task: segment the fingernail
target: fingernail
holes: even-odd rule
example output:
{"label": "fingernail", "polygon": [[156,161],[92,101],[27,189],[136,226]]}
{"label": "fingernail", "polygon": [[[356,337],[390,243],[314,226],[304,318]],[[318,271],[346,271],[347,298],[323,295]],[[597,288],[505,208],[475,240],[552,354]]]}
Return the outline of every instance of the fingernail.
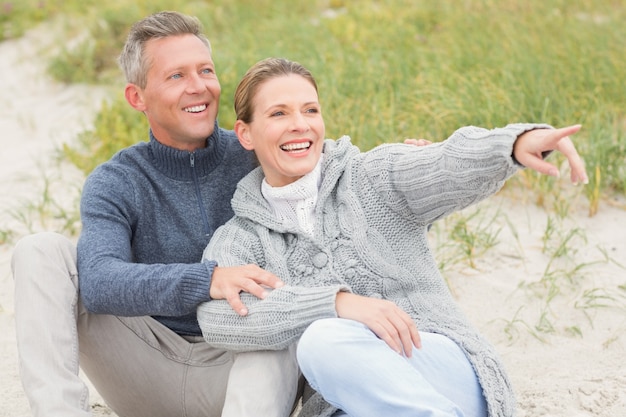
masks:
{"label": "fingernail", "polygon": [[553,168],[549,170],[548,175],[559,178],[557,177],[561,176],[560,175],[559,171],[555,168]]}

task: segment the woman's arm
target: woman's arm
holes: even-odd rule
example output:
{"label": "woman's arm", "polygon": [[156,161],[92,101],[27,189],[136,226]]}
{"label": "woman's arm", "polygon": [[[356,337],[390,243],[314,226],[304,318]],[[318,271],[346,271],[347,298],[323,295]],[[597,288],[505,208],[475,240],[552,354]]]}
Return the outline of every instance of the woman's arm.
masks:
{"label": "woman's arm", "polygon": [[245,317],[237,314],[225,300],[214,300],[199,305],[197,312],[198,321],[205,341],[214,347],[236,351],[273,350],[284,349],[298,339],[304,331],[312,322],[323,318],[336,317],[335,302],[337,293],[348,288],[339,285],[323,287],[298,287],[286,285],[278,289],[271,290],[263,300],[242,292],[241,297],[249,312]]}
{"label": "woman's arm", "polygon": [[[239,296],[247,311],[245,315],[239,314],[239,310],[234,310],[227,300],[212,300],[201,304],[197,310],[198,321],[205,339],[210,345],[220,348],[237,351],[264,350],[275,350],[282,349],[297,340],[309,324],[320,318],[336,317],[335,301],[337,293],[349,289],[341,284],[318,287],[292,286],[285,255],[275,256],[280,264],[267,265],[265,250],[270,250],[263,247],[261,241],[254,228],[249,227],[249,223],[239,218],[234,218],[216,231],[203,255],[203,259],[214,259],[220,267],[232,267],[240,265],[257,265],[280,278],[287,285],[274,289],[267,288],[262,299],[247,292],[241,292]],[[264,239],[267,246],[267,235]]]}
{"label": "woman's arm", "polygon": [[515,124],[491,130],[475,127],[465,127],[456,131],[445,141],[421,147],[394,144],[378,146],[366,154],[363,164],[367,185],[375,189],[384,201],[396,212],[424,224],[428,224],[453,212],[469,206],[497,192],[509,177],[523,167],[513,159],[513,147],[519,135],[534,129],[551,128],[547,125]]}

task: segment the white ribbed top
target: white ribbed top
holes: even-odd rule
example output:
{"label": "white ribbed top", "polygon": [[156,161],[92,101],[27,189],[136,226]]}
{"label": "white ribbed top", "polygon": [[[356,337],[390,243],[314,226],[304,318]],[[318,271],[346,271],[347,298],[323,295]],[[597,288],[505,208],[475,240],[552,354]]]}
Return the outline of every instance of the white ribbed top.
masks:
{"label": "white ribbed top", "polygon": [[268,202],[281,222],[286,225],[290,224],[297,225],[310,236],[312,236],[315,223],[314,211],[322,178],[321,171],[321,166],[323,157],[323,153],[313,171],[292,183],[282,187],[271,187],[264,178],[261,188],[262,195]]}

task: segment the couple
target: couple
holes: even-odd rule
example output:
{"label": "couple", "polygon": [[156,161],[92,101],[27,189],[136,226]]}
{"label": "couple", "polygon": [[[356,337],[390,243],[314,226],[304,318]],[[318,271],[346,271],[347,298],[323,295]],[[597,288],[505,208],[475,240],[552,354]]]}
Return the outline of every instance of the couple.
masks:
{"label": "couple", "polygon": [[[251,69],[238,88],[236,133],[218,127],[217,116],[220,87],[208,42],[194,18],[165,11],[134,24],[119,61],[128,81],[125,93],[129,104],[146,115],[150,124],[150,141],[123,150],[92,173],[86,182],[81,203],[82,230],[77,249],[66,239],[50,232],[26,237],[17,244],[13,258],[16,324],[22,380],[35,416],[89,416],[88,391],[78,374],[79,364],[110,406],[119,416],[197,416],[288,415],[298,395],[299,366],[316,394],[306,397],[301,415],[379,415],[373,407],[443,407],[439,415],[514,415],[512,389],[492,349],[465,320],[447,291],[425,242],[426,224],[492,193],[522,165],[547,173],[554,168],[541,159],[542,152],[558,149],[570,160],[573,181],[585,181],[584,168],[568,137],[579,128],[552,129],[537,125],[514,125],[491,131],[464,127],[443,143],[424,147],[387,145],[361,155],[346,139],[326,142],[314,78],[300,65],[281,60],[263,61]],[[237,183],[257,165],[251,149],[262,165],[240,184],[231,206]],[[358,409],[367,398],[367,412]]]}

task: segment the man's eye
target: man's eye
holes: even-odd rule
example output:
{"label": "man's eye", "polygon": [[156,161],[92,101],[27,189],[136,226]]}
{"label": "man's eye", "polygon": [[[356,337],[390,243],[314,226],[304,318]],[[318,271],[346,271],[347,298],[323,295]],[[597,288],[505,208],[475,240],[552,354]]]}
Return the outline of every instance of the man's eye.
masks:
{"label": "man's eye", "polygon": [[280,111],[277,111],[271,114],[272,117],[278,116],[280,116],[284,115],[284,112]]}
{"label": "man's eye", "polygon": [[212,74],[214,72],[213,69],[209,68],[204,68],[203,70],[202,68],[202,73],[205,74]]}
{"label": "man's eye", "polygon": [[178,79],[182,78],[182,75],[178,73],[176,74],[174,74],[169,78],[174,79]]}

